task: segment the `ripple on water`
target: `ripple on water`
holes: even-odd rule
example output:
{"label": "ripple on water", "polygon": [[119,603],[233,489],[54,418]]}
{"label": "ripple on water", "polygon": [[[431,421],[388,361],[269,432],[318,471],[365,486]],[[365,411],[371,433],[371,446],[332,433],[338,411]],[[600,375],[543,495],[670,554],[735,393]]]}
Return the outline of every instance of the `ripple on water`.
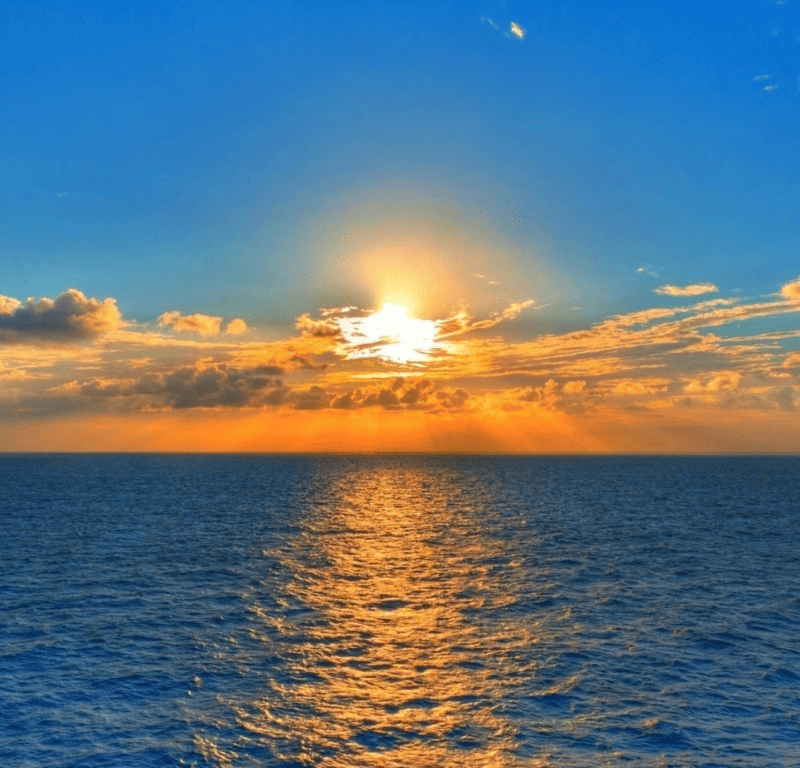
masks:
{"label": "ripple on water", "polygon": [[798,459],[598,459],[427,457],[7,457],[0,460],[0,508],[5,513],[0,553],[0,687],[4,692],[0,753],[5,764],[48,766],[320,766],[324,768],[386,766],[784,766],[796,763],[800,712],[800,577],[796,556],[800,533],[790,482],[800,467]]}

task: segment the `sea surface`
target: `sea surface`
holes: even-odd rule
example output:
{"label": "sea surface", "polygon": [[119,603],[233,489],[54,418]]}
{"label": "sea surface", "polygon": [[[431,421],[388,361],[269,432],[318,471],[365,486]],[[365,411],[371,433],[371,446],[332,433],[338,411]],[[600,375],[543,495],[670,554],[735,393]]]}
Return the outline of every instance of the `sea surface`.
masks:
{"label": "sea surface", "polygon": [[352,768],[682,766],[800,766],[800,458],[785,457],[570,457],[63,455],[0,457],[0,766]]}

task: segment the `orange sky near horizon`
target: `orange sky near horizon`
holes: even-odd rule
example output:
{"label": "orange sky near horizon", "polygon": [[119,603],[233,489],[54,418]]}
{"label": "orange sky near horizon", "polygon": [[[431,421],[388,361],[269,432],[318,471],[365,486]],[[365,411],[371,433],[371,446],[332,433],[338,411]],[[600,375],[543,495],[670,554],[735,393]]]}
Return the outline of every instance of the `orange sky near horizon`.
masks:
{"label": "orange sky near horizon", "polygon": [[230,412],[219,409],[201,413],[71,416],[45,420],[27,419],[5,423],[0,441],[1,452],[113,452],[372,453],[376,452],[582,454],[652,453],[657,454],[800,453],[800,419],[795,415],[787,419],[783,413],[737,412],[732,416],[715,409],[659,414],[655,418],[636,413],[577,416],[529,411],[525,413],[504,412],[436,419],[425,413],[389,412],[377,409],[315,413],[247,411]]}

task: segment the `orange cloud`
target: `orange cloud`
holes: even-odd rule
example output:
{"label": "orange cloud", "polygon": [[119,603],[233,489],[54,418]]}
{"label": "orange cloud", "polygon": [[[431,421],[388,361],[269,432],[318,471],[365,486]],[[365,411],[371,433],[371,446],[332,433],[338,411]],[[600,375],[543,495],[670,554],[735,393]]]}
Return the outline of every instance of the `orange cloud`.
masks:
{"label": "orange cloud", "polygon": [[781,287],[781,294],[786,298],[792,300],[800,300],[800,277],[799,277]]}
{"label": "orange cloud", "polygon": [[444,338],[461,335],[474,331],[491,328],[505,321],[515,319],[525,309],[533,305],[535,301],[531,299],[521,302],[513,302],[502,311],[493,313],[487,318],[480,320],[476,320],[464,309],[449,318],[438,322],[439,336]]}
{"label": "orange cloud", "polygon": [[158,321],[159,325],[163,327],[170,327],[177,331],[190,332],[197,333],[204,336],[219,333],[222,320],[223,318],[201,314],[183,315],[177,311],[166,312],[159,316]]}
{"label": "orange cloud", "polygon": [[244,320],[236,318],[228,322],[225,330],[228,335],[240,335],[248,331],[248,327]]}

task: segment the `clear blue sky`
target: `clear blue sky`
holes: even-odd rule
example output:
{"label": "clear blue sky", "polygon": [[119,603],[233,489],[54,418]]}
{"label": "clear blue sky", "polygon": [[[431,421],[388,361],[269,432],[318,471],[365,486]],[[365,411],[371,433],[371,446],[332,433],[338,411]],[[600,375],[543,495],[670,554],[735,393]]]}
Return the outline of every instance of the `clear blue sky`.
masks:
{"label": "clear blue sky", "polygon": [[[563,276],[564,295],[544,296],[552,302],[579,305],[591,316],[648,305],[655,284],[706,281],[749,295],[774,291],[799,272],[800,3],[670,3],[588,2],[535,4],[458,2],[226,3],[84,2],[13,2],[4,9],[0,38],[2,213],[0,220],[1,292],[13,296],[52,296],[73,285],[89,295],[115,296],[125,315],[149,321],[168,308],[243,316],[250,323],[280,325],[322,303],[370,300],[342,274],[336,287],[319,267],[321,242],[308,234],[379,194],[389,212],[414,200],[418,217],[476,219],[523,260],[528,253]],[[527,31],[523,40],[508,33],[512,21]]]}

